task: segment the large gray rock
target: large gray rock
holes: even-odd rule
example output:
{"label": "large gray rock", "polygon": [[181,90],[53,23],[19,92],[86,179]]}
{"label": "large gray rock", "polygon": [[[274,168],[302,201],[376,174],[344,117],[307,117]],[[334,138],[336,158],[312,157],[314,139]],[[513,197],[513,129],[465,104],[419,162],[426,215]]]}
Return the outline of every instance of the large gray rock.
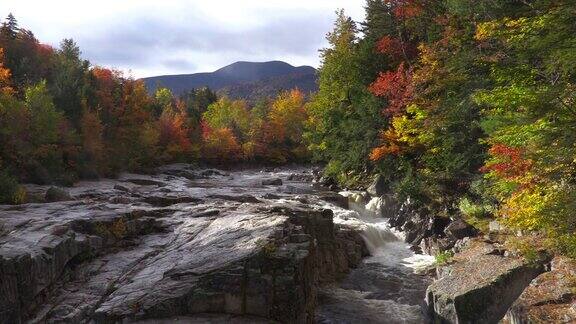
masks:
{"label": "large gray rock", "polygon": [[68,201],[73,199],[68,192],[64,189],[56,187],[50,187],[46,192],[45,197],[45,201],[48,202]]}
{"label": "large gray rock", "polygon": [[471,241],[469,248],[455,256],[453,263],[441,271],[441,277],[428,287],[426,299],[434,322],[441,323],[496,323],[502,319],[509,308],[530,282],[534,278],[545,270],[543,265],[530,263],[519,257],[505,257],[501,255],[499,250],[487,243],[476,241]]}
{"label": "large gray rock", "polygon": [[471,237],[476,236],[477,232],[474,227],[467,223],[461,219],[457,219],[448,224],[444,231],[447,235],[457,240],[462,239],[466,237]]}
{"label": "large gray rock", "polygon": [[371,185],[368,187],[367,192],[373,197],[379,197],[385,194],[388,190],[386,183],[386,182],[383,176],[379,174],[374,179]]}
{"label": "large gray rock", "polygon": [[[358,264],[366,251],[359,233],[347,228],[335,229],[330,210],[313,209],[297,200],[267,206],[238,188],[238,184],[252,178],[250,174],[234,183],[220,177],[202,180],[194,187],[188,178],[171,175],[145,176],[123,175],[121,179],[82,183],[71,189],[78,201],[0,207],[0,221],[6,234],[0,237],[0,323],[40,322],[45,323],[76,323],[83,322],[104,323],[166,319],[203,313],[221,314],[220,318],[259,318],[286,323],[312,323],[316,304],[317,285],[333,281]],[[257,186],[258,194],[270,193],[273,189]],[[120,183],[130,190],[118,190]]]}

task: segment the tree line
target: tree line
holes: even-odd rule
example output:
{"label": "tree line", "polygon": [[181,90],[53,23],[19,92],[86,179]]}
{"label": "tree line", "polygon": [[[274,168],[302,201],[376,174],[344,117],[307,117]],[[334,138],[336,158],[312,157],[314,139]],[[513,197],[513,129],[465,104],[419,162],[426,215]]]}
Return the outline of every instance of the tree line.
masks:
{"label": "tree line", "polygon": [[251,107],[245,100],[233,100],[219,96],[207,88],[193,89],[176,98],[168,89],[161,88],[151,95],[142,82],[115,70],[93,65],[82,58],[80,50],[73,40],[65,38],[57,49],[39,42],[31,31],[19,27],[16,19],[10,14],[0,26],[0,203],[21,203],[29,200],[20,183],[71,185],[78,180],[114,176],[122,171],[150,172],[157,165],[174,162],[205,161],[215,163],[229,163],[241,161],[280,163],[304,159],[309,155],[301,137],[307,117],[304,94],[297,89],[281,93],[275,98],[263,98]]}
{"label": "tree line", "polygon": [[380,173],[391,191],[404,198],[409,197],[428,212],[441,217],[459,215],[483,230],[494,216],[513,229],[537,231],[543,234],[546,245],[576,257],[576,91],[576,5],[573,1],[551,0],[367,0],[365,21],[358,24],[339,11],[334,30],[327,36],[330,46],[321,52],[323,60],[319,75],[320,89],[309,105],[311,128],[306,136],[315,157],[328,163],[327,173],[347,185],[361,182],[366,171]]}

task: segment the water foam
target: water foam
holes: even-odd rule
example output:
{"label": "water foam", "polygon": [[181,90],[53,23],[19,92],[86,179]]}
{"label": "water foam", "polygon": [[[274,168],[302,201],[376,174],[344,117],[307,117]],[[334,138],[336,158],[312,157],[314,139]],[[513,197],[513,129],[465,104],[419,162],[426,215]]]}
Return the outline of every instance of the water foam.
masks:
{"label": "water foam", "polygon": [[371,256],[366,262],[374,262],[383,264],[389,266],[403,266],[415,270],[419,270],[431,265],[434,261],[433,257],[426,255],[415,254],[404,241],[405,237],[403,233],[390,227],[387,218],[382,217],[382,213],[383,203],[381,198],[371,198],[364,193],[359,192],[346,191],[339,193],[349,199],[349,210],[331,207],[334,212],[334,222],[354,226],[361,230],[361,235],[365,242]]}

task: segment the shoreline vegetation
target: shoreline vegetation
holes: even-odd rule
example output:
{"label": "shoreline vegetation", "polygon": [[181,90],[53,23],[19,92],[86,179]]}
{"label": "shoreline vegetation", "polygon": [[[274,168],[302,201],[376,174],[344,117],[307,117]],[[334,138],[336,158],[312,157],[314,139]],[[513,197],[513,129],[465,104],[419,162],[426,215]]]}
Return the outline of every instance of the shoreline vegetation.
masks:
{"label": "shoreline vegetation", "polygon": [[[81,57],[79,48],[68,38],[56,49],[41,43],[11,15],[1,24],[0,36],[0,203],[25,203],[26,195],[19,182],[70,184],[79,179],[110,176],[122,171],[145,171],[164,163],[201,161],[234,163],[249,161],[274,164],[312,161],[326,164],[324,173],[344,187],[365,186],[370,175],[379,174],[381,186],[401,199],[409,198],[424,211],[436,217],[461,218],[484,232],[494,219],[513,231],[537,232],[545,248],[576,258],[576,145],[576,99],[575,95],[576,71],[576,6],[572,1],[366,0],[366,19],[358,24],[338,10],[334,30],[327,35],[329,46],[321,51],[322,64],[318,71],[319,91],[310,97],[296,89],[278,94],[276,98],[263,98],[251,106],[244,101],[220,97],[208,88],[194,89],[178,97],[162,87],[150,95],[142,82],[103,67],[93,66]],[[522,244],[530,255],[537,244]]]}

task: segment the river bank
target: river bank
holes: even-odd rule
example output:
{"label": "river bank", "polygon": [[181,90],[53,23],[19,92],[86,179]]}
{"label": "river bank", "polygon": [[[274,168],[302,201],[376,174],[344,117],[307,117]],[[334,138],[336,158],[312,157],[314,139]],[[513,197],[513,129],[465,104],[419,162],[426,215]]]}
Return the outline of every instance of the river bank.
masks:
{"label": "river bank", "polygon": [[[516,300],[533,278],[546,269],[546,261],[533,271],[530,265],[484,238],[470,238],[456,220],[441,226],[428,215],[421,215],[409,207],[373,190],[334,192],[312,182],[318,173],[306,167],[267,168],[232,170],[206,169],[180,164],[165,166],[150,175],[123,174],[117,179],[83,182],[67,189],[29,185],[27,190],[46,201],[15,206],[0,205],[0,268],[0,322],[5,323],[109,323],[124,322],[249,323],[274,321],[285,323],[423,323],[430,321],[461,322],[465,319],[482,318],[492,321],[502,317],[514,302],[509,318],[523,318],[540,304],[535,301],[533,288]],[[455,256],[434,273],[434,257],[419,253],[433,242],[441,242],[454,239]],[[539,283],[568,281],[570,267],[555,265],[555,271]],[[546,300],[569,301],[572,295],[563,294],[562,300],[551,296]],[[501,271],[489,271],[495,263]]]}
{"label": "river bank", "polygon": [[[204,318],[204,313],[222,314],[213,321],[232,318],[236,321],[259,319],[293,323],[314,322],[319,309],[318,296],[327,292],[319,289],[343,279],[350,270],[375,263],[361,261],[370,254],[361,235],[368,223],[346,211],[348,199],[310,184],[313,173],[307,168],[239,170],[231,172],[213,169],[198,169],[184,164],[161,167],[155,175],[122,174],[119,178],[79,183],[68,189],[29,185],[26,189],[47,202],[0,207],[2,230],[0,241],[2,295],[0,301],[0,318],[3,323],[89,322],[106,323],[125,321],[173,320],[180,316]],[[419,305],[415,310],[421,317],[422,311]],[[399,248],[412,253],[403,245]]]}

